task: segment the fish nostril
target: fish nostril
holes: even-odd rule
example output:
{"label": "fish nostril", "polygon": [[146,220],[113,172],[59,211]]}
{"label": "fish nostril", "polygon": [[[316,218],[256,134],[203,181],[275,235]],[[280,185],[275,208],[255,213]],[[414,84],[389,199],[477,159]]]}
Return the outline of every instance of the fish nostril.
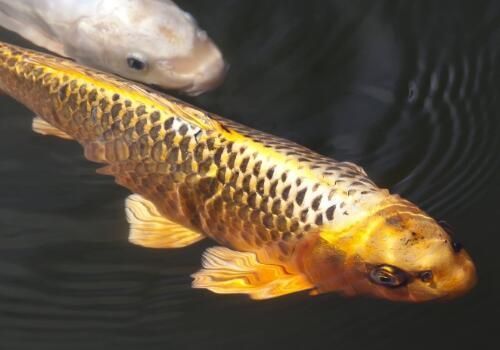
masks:
{"label": "fish nostril", "polygon": [[419,278],[424,282],[430,282],[432,280],[433,276],[433,275],[432,271],[428,270],[427,271],[423,271],[419,273]]}
{"label": "fish nostril", "polygon": [[463,247],[461,243],[456,241],[452,241],[452,243],[451,244],[454,251],[455,252],[457,253],[461,251]]}

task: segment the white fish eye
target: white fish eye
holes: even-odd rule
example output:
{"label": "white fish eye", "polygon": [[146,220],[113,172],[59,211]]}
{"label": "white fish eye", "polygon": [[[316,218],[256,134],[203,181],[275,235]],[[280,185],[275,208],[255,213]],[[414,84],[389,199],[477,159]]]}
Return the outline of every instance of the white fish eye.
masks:
{"label": "white fish eye", "polygon": [[128,67],[134,70],[141,71],[145,70],[147,68],[147,64],[146,60],[142,57],[138,55],[134,54],[132,54],[126,57]]}

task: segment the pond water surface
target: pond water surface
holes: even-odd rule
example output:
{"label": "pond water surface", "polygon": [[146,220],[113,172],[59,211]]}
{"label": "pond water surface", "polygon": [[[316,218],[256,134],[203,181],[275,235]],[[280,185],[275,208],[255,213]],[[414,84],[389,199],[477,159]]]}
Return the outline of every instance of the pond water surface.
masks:
{"label": "pond water surface", "polygon": [[[31,131],[31,112],[6,96],[0,96],[0,350],[37,349],[395,349],[469,348],[497,340],[499,312],[500,120],[500,7],[498,1],[264,1],[219,0],[215,2],[186,0],[177,3],[193,14],[221,47],[231,65],[227,80],[218,90],[196,98],[180,97],[208,110],[268,132],[299,142],[321,153],[362,165],[375,182],[412,200],[435,217],[449,223],[478,266],[479,284],[469,295],[445,303],[405,304],[362,298],[347,298],[334,294],[310,297],[306,292],[257,303],[239,295],[224,296],[190,288],[190,274],[199,269],[202,251],[215,243],[206,241],[181,250],[153,250],[129,245],[123,205],[128,192],[108,178],[95,174],[96,165],[84,159],[79,145],[59,139],[39,136]],[[33,47],[15,35],[2,30],[0,40]]]}

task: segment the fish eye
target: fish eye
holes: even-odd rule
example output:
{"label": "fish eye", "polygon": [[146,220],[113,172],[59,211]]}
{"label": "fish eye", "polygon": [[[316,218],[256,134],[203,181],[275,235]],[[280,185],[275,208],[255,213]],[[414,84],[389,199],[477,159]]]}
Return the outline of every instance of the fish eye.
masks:
{"label": "fish eye", "polygon": [[433,271],[427,270],[419,273],[418,276],[422,282],[429,282],[431,281],[433,276],[432,272]]}
{"label": "fish eye", "polygon": [[399,287],[407,283],[408,278],[405,272],[393,266],[389,265],[381,265],[373,267],[370,272],[369,277],[372,282],[386,287],[393,288]]}
{"label": "fish eye", "polygon": [[[451,226],[445,221],[441,220],[438,222],[445,231],[451,236],[453,236],[453,230]],[[453,248],[454,252],[459,253],[462,249],[463,247],[461,243],[453,240],[451,242],[452,250]]]}
{"label": "fish eye", "polygon": [[456,241],[452,241],[451,244],[454,251],[454,252],[459,253],[461,251],[463,247],[461,243]]}
{"label": "fish eye", "polygon": [[147,66],[146,61],[141,57],[136,56],[138,55],[129,55],[127,58],[127,63],[130,68],[134,70],[140,71],[145,70]]}

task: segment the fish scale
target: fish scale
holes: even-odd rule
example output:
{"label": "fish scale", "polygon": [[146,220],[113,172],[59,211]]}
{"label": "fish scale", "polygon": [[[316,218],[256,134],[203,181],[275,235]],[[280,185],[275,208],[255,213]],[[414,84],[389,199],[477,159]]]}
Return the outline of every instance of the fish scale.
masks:
{"label": "fish scale", "polygon": [[[93,83],[100,74],[81,68],[77,69],[84,74],[77,79],[68,72],[54,70],[29,58],[40,56],[56,65],[62,65],[60,60],[3,45],[1,51],[2,74],[15,81],[13,91],[30,107],[46,118],[48,122],[72,136],[84,146],[86,157],[94,161],[110,164],[102,172],[115,176],[118,183],[152,200],[166,217],[198,230],[218,241],[239,249],[259,248],[278,241],[282,255],[292,254],[294,244],[326,221],[334,221],[336,215],[348,216],[348,203],[358,202],[361,196],[379,191],[358,167],[350,163],[336,162],[289,141],[259,132],[217,116],[209,115],[228,131],[204,130],[154,103],[146,104],[116,90],[108,90]],[[325,183],[336,184],[338,189],[325,191]],[[112,79],[115,85],[124,85],[121,79]],[[63,67],[74,69],[70,64],[64,63]],[[280,162],[280,158],[287,158],[287,163]],[[304,176],[296,175],[298,169]]]}

